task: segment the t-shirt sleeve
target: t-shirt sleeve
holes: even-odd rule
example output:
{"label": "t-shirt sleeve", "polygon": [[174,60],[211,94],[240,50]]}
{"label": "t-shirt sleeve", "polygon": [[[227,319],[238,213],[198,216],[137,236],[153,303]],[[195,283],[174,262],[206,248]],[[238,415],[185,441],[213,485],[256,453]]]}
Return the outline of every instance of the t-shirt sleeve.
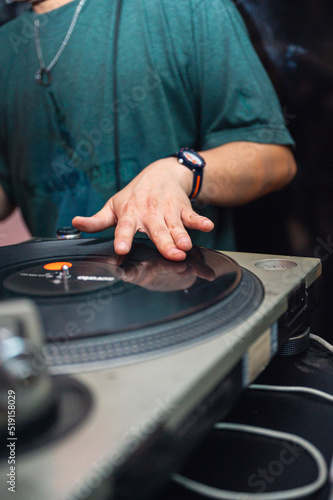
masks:
{"label": "t-shirt sleeve", "polygon": [[199,0],[194,7],[194,30],[196,66],[198,70],[196,77],[199,86],[201,125],[201,149],[209,149],[232,141],[246,141],[287,145],[294,145],[293,140],[285,125],[282,110],[273,86],[254,49],[243,21],[235,5],[230,0],[213,0],[205,1]]}

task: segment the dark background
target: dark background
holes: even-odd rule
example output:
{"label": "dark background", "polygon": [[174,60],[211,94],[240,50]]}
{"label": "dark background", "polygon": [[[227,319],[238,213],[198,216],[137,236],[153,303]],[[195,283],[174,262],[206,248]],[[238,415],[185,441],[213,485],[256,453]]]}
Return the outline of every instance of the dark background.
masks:
{"label": "dark background", "polygon": [[25,3],[13,2],[15,3],[6,4],[4,0],[0,0],[0,25],[1,25],[13,18],[22,12],[26,9],[26,5],[23,4]]}
{"label": "dark background", "polygon": [[[319,308],[313,319],[312,331],[333,341],[333,294],[331,284],[333,280],[333,177],[331,144],[333,140],[333,2],[329,0],[234,0],[247,25],[255,47],[269,74],[279,96],[288,126],[297,144],[295,152],[298,168],[297,176],[290,186],[280,192],[274,193],[235,210],[235,219],[238,247],[240,251],[319,257],[323,260],[322,296]],[[27,7],[23,4],[7,4],[0,0],[0,24],[6,22]]]}
{"label": "dark background", "polygon": [[279,96],[288,126],[296,142],[295,154],[298,168],[297,176],[290,186],[280,192],[274,193],[236,210],[236,225],[239,250],[244,251],[320,257],[323,262],[322,293],[320,306],[313,319],[312,331],[333,341],[333,297],[332,287],[333,275],[333,158],[331,150],[333,135],[333,3],[329,0],[237,0],[236,3],[247,25],[255,47],[266,68]]}

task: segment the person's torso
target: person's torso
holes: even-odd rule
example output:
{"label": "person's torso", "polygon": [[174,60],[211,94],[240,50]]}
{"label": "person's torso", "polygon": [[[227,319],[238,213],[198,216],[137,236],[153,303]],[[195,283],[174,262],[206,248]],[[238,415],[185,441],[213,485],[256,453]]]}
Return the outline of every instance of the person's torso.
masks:
{"label": "person's torso", "polygon": [[[117,19],[117,1],[101,0],[87,0],[67,45],[51,72],[53,81],[48,88],[37,84],[34,76],[40,65],[36,54],[34,26],[34,14],[30,11],[9,24],[5,33],[6,62],[0,81],[4,98],[0,105],[0,113],[3,118],[0,127],[2,147],[11,172],[14,194],[32,233],[41,236],[53,236],[57,227],[70,225],[74,215],[89,216],[96,212],[117,190],[117,169],[121,188],[147,165],[176,151],[183,146],[200,148],[200,137],[198,127],[200,109],[199,96],[199,76],[191,63],[190,51],[193,26],[183,21],[192,1],[140,0],[123,1],[121,17]],[[56,54],[64,39],[78,4],[77,0],[40,17],[40,39],[45,65],[49,64]],[[117,147],[119,151],[119,164],[116,160]]]}

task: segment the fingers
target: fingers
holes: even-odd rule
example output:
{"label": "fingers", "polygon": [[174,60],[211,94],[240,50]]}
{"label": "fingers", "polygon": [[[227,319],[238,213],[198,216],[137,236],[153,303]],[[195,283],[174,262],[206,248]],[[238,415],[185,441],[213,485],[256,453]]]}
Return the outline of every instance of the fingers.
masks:
{"label": "fingers", "polygon": [[181,217],[175,213],[166,213],[165,217],[165,221],[175,244],[177,248],[186,252],[192,248],[192,244],[191,239],[186,230],[185,227],[191,229],[195,229],[207,232],[211,231],[215,227],[212,221],[206,217],[201,216],[193,211],[192,208],[185,207],[182,212]]}
{"label": "fingers", "polygon": [[146,232],[161,254],[167,259],[174,261],[182,261],[186,258],[186,254],[192,247],[192,242],[185,228],[209,232],[215,227],[212,221],[195,213],[190,206],[187,197],[172,197],[172,204],[162,189],[160,196],[148,197],[145,188],[141,197],[134,196],[130,187],[123,190],[109,200],[101,210],[91,217],[75,217],[72,222],[73,226],[82,231],[90,233],[102,231],[112,226],[116,226],[114,244],[115,252],[121,256],[128,254],[132,246],[133,239],[136,231]]}
{"label": "fingers", "polygon": [[72,221],[73,226],[81,231],[92,233],[102,231],[110,227],[115,226],[116,222],[116,217],[112,208],[111,203],[107,202],[102,209],[91,217],[83,217],[79,216],[75,217]]}
{"label": "fingers", "polygon": [[150,217],[147,221],[146,225],[147,229],[147,233],[150,238],[156,246],[160,253],[167,259],[175,261],[181,261],[185,259],[186,255],[185,250],[177,247],[169,229],[166,224],[164,219],[160,218],[158,219]]}
{"label": "fingers", "polygon": [[130,251],[132,244],[133,239],[135,234],[137,230],[137,223],[135,218],[126,215],[119,218],[115,231],[114,247],[117,254],[120,255],[126,255]]}
{"label": "fingers", "polygon": [[190,237],[185,229],[181,219],[179,215],[167,213],[165,216],[165,222],[167,226],[174,243],[177,248],[185,252],[189,251],[192,247],[192,242]]}
{"label": "fingers", "polygon": [[209,232],[214,228],[214,224],[211,220],[206,217],[201,216],[195,212],[190,208],[187,207],[183,209],[181,218],[182,218],[183,225],[189,229],[194,229],[199,230],[205,232]]}

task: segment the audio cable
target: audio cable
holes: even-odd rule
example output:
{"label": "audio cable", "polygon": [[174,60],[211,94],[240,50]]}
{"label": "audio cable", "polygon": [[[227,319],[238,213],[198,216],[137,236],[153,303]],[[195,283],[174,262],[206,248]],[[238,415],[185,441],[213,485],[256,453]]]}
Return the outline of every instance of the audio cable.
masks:
{"label": "audio cable", "polygon": [[[318,473],[316,478],[313,482],[301,487],[276,492],[262,493],[237,492],[233,491],[225,490],[210,486],[177,473],[173,473],[171,477],[174,482],[183,487],[198,494],[203,495],[207,498],[222,500],[239,500],[243,498],[247,500],[291,500],[304,497],[314,493],[320,489],[326,482],[328,477],[328,472],[326,462],[321,452],[313,444],[301,437],[294,434],[277,431],[270,429],[247,425],[219,422],[214,425],[214,430],[226,430],[254,434],[295,443],[307,451],[316,464]],[[299,386],[280,386],[256,384],[251,384],[248,389],[253,390],[257,390],[281,392],[306,393],[329,402],[333,403],[333,395],[316,389]],[[333,346],[320,337],[310,334],[311,339],[318,342],[322,345],[333,354]],[[329,500],[333,500],[333,456],[332,458],[329,475],[330,487],[331,488]]]}

